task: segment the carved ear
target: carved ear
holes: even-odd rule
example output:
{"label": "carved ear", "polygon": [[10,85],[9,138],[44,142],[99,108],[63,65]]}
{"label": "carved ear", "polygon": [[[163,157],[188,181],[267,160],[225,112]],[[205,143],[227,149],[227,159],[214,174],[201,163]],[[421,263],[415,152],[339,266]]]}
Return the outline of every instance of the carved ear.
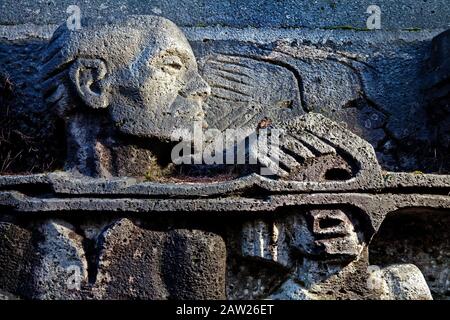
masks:
{"label": "carved ear", "polygon": [[107,91],[105,77],[107,70],[105,63],[99,59],[94,59],[78,58],[71,67],[69,72],[70,74],[70,78],[74,85],[80,98],[84,101],[87,106],[95,109],[106,108],[108,105]]}

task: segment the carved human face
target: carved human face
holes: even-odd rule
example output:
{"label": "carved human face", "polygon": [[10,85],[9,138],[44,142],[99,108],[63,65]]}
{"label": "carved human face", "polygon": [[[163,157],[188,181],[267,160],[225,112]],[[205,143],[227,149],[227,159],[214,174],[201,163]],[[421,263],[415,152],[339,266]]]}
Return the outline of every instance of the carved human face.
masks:
{"label": "carved human face", "polygon": [[359,255],[363,247],[360,234],[358,236],[357,227],[346,213],[340,210],[310,210],[304,218],[304,226],[300,232],[294,232],[294,247],[304,254],[309,256],[327,259],[346,260],[353,260]]}
{"label": "carved human face", "polygon": [[182,33],[174,24],[170,23],[155,30],[150,30],[140,38],[142,44],[130,63],[116,73],[115,94],[112,98],[110,112],[117,128],[123,133],[135,136],[157,138],[164,140],[169,140],[175,128],[192,128],[195,121],[204,121],[203,103],[210,93],[210,89],[208,85],[199,74],[195,57],[189,44]]}

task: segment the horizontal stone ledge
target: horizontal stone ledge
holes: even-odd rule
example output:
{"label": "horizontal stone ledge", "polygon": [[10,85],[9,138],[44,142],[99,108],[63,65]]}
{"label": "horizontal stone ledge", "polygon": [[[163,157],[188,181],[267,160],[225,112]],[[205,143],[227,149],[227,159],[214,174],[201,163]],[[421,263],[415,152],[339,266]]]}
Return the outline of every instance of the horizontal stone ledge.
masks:
{"label": "horizontal stone ledge", "polygon": [[404,208],[423,208],[450,209],[450,197],[446,195],[400,194],[372,194],[350,193],[323,193],[288,195],[271,195],[262,199],[239,197],[199,199],[161,199],[117,198],[116,199],[91,197],[43,198],[28,196],[16,191],[5,191],[0,193],[0,208],[24,213],[29,212],[37,213],[42,212],[134,212],[146,213],[169,212],[183,212],[191,215],[202,212],[211,214],[218,213],[249,212],[247,213],[268,212],[287,206],[291,207],[335,205],[354,206],[375,215],[383,215],[389,212]]}
{"label": "horizontal stone ledge", "polygon": [[[383,44],[400,41],[405,42],[428,41],[439,34],[449,29],[445,27],[440,28],[416,30],[395,30],[391,31],[383,30],[371,30],[365,31],[343,27],[327,28],[323,29],[319,28],[310,29],[306,28],[293,28],[263,27],[259,28],[251,27],[237,28],[239,27],[207,26],[205,27],[181,27],[189,41],[202,41],[206,40],[227,41],[239,41],[257,43],[268,43],[283,40],[304,40],[314,44],[319,44],[329,42],[340,44],[362,42]],[[41,25],[32,23],[8,25],[2,25],[0,22],[0,39],[11,40],[9,41],[31,39],[35,38],[49,40],[59,24],[47,24]]]}
{"label": "horizontal stone ledge", "polygon": [[265,0],[231,1],[222,0],[214,1],[190,0],[191,1],[169,0],[135,1],[131,0],[94,0],[86,2],[67,0],[46,2],[25,0],[18,5],[15,0],[4,0],[0,6],[0,24],[21,24],[25,23],[46,24],[58,24],[65,21],[69,15],[66,11],[69,5],[79,5],[82,17],[115,17],[133,14],[152,14],[161,15],[172,20],[179,26],[206,26],[217,25],[233,27],[298,27],[317,28],[343,26],[347,26],[355,28],[366,28],[366,19],[370,16],[366,11],[369,6],[375,4],[381,8],[381,27],[386,30],[412,28],[438,28],[450,26],[450,7],[447,0],[434,0],[422,1],[400,0],[396,1],[386,0],[373,1],[369,0],[340,1],[320,0],[312,1],[302,0],[280,1]]}
{"label": "horizontal stone ledge", "polygon": [[18,176],[0,176],[0,190],[30,190],[35,189],[45,193],[52,193],[56,196],[79,196],[135,197],[149,198],[156,197],[182,197],[186,198],[227,196],[237,193],[251,193],[255,188],[266,194],[281,193],[324,193],[331,192],[344,193],[348,192],[365,193],[405,193],[405,189],[412,193],[420,191],[431,194],[448,194],[450,190],[450,180],[448,175],[397,173],[389,172],[382,175],[375,174],[370,177],[363,177],[342,181],[297,181],[275,180],[254,174],[226,181],[206,182],[193,183],[180,181],[179,183],[167,182],[151,182],[139,181],[133,178],[98,179],[85,177],[81,178],[62,173],[41,174]]}

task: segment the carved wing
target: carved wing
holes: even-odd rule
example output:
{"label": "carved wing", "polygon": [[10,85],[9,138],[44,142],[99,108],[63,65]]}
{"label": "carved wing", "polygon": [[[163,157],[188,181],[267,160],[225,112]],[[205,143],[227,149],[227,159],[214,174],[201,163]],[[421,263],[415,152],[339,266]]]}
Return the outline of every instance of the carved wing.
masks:
{"label": "carved wing", "polygon": [[286,67],[278,65],[271,61],[266,61],[245,57],[236,56],[216,55],[205,60],[203,66],[203,76],[212,88],[212,94],[205,107],[208,123],[213,127],[222,131],[228,128],[244,127],[249,126],[254,128],[263,117],[277,118],[303,114],[298,80],[293,72]]}

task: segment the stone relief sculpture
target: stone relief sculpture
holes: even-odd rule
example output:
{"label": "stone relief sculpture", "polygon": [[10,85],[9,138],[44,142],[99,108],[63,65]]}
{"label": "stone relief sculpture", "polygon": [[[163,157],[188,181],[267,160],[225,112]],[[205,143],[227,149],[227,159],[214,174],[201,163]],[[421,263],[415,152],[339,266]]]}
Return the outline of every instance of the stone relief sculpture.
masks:
{"label": "stone relief sculpture", "polygon": [[[294,214],[283,220],[267,224],[260,220],[244,227],[242,238],[242,255],[256,259],[265,259],[271,262],[277,263],[290,270],[289,278],[267,298],[273,299],[292,300],[315,300],[347,298],[354,299],[364,295],[372,299],[431,299],[431,295],[423,276],[418,268],[410,264],[392,265],[387,268],[382,268],[368,264],[367,245],[373,231],[364,226],[366,222],[363,217],[358,220],[358,216],[366,213],[356,210],[326,209],[314,209],[307,212]],[[349,278],[352,278],[351,284],[347,283]]]}
{"label": "stone relief sculpture", "polygon": [[162,18],[141,16],[128,19],[124,22],[113,25],[96,23],[77,32],[72,32],[64,26],[57,30],[44,53],[42,69],[44,94],[50,106],[64,120],[68,137],[68,152],[67,169],[87,175],[100,177],[144,175],[152,163],[159,161],[156,146],[152,153],[149,148],[128,144],[126,138],[136,138],[159,142],[169,142],[174,127],[191,127],[193,121],[203,121],[204,115],[202,104],[210,92],[210,88],[198,73],[196,60],[189,44],[180,30],[171,22]]}
{"label": "stone relief sculpture", "polygon": [[[265,55],[212,54],[201,61],[200,71],[190,44],[175,24],[163,18],[151,16],[132,16],[112,24],[95,21],[78,31],[70,31],[64,26],[59,27],[43,51],[41,69],[43,95],[49,109],[63,121],[67,140],[67,158],[64,171],[30,175],[0,176],[0,232],[17,241],[1,245],[0,256],[15,256],[2,267],[12,269],[26,286],[0,278],[0,289],[9,294],[30,298],[115,299],[400,299],[431,299],[431,293],[420,270],[412,264],[378,266],[369,264],[368,246],[386,216],[402,208],[427,208],[431,210],[450,210],[450,177],[445,175],[395,173],[382,171],[372,145],[340,124],[310,108],[313,82],[304,81],[300,70],[310,70],[315,62],[290,64],[282,59],[308,55],[305,48],[292,52],[282,46]],[[149,173],[154,176],[177,175],[170,158],[171,149],[178,142],[172,138],[176,128],[191,128],[195,121],[222,131],[230,128],[248,125],[269,134],[274,129],[281,129],[278,167],[275,175],[263,176],[258,170],[240,171],[236,176],[208,181],[142,179]],[[356,97],[335,87],[336,93],[351,102],[364,100],[366,109],[373,109],[372,120],[380,129],[385,117],[363,93]],[[254,263],[260,263],[272,275],[264,279],[248,271]],[[79,282],[67,287],[67,268],[76,268]],[[347,81],[360,89],[361,80],[350,71]],[[257,127],[263,117],[271,117],[269,126]],[[37,244],[31,240],[36,233],[41,237]],[[213,170],[204,164],[199,170]],[[259,167],[268,164],[259,159]],[[345,68],[334,63],[332,68]]]}

